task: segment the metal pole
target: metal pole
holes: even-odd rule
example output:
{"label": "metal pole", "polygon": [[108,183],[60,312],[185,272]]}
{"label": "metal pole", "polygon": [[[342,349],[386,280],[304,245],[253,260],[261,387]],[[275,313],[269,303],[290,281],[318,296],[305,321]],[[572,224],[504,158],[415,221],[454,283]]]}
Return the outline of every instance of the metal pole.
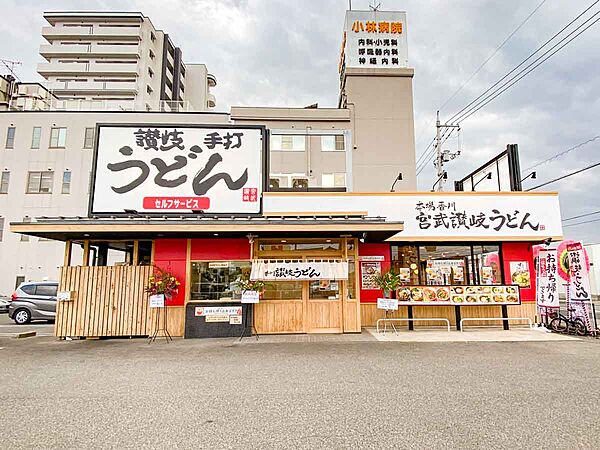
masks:
{"label": "metal pole", "polygon": [[439,111],[437,111],[436,126],[436,162],[437,176],[439,181],[438,185],[436,189],[438,192],[443,190],[443,179],[442,181],[443,174],[442,161],[441,140],[440,131],[441,127],[439,115]]}

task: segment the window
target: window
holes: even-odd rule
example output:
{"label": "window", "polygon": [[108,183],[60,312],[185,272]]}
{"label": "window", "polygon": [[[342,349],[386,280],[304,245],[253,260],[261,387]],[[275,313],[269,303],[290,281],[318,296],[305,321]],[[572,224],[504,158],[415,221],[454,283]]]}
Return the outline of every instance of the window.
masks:
{"label": "window", "polygon": [[149,51],[149,56],[151,60],[152,58],[152,61],[155,57],[155,54],[151,48]]}
{"label": "window", "polygon": [[8,192],[9,183],[10,177],[10,172],[6,171],[5,171],[1,173],[0,182],[0,194],[7,194]]}
{"label": "window", "polygon": [[501,284],[502,280],[500,258],[500,249],[498,245],[475,245],[473,248],[473,254],[475,265],[474,276],[475,274],[475,283],[480,284]]}
{"label": "window", "polygon": [[242,294],[238,285],[237,287],[236,280],[242,276],[249,276],[251,269],[251,263],[248,261],[213,261],[211,262],[192,262],[191,275],[191,290],[190,294],[192,300],[208,300],[231,299],[235,297],[240,298]]}
{"label": "window", "polygon": [[309,299],[338,300],[340,297],[340,282],[336,280],[316,280],[314,281],[310,281],[309,288]]}
{"label": "window", "polygon": [[269,188],[274,189],[279,189],[280,187],[280,179],[278,178],[271,178],[273,177],[269,178]]}
{"label": "window", "polygon": [[62,184],[61,191],[62,194],[70,194],[71,174],[72,173],[68,171],[64,171],[63,174]]}
{"label": "window", "polygon": [[[24,234],[21,234],[20,242],[29,242],[29,236]],[[29,217],[24,217],[22,221],[24,223],[31,223],[31,218]]]}
{"label": "window", "polygon": [[3,236],[4,226],[5,219],[2,217],[0,217],[0,242],[4,241],[3,240]]}
{"label": "window", "polygon": [[306,145],[306,137],[303,135],[271,135],[271,150],[278,151],[305,151]]}
{"label": "window", "polygon": [[148,84],[146,90],[148,94],[150,94],[154,91],[153,90]]}
{"label": "window", "polygon": [[416,246],[408,245],[403,246],[392,246],[392,269],[401,276],[402,284],[415,285],[420,284],[420,276],[418,250]]}
{"label": "window", "polygon": [[31,149],[39,149],[40,147],[41,133],[41,127],[33,127]]}
{"label": "window", "polygon": [[419,247],[421,283],[428,285],[451,285],[474,284],[472,272],[470,265],[471,259],[471,246],[433,245],[429,245]]}
{"label": "window", "polygon": [[336,135],[334,136],[321,136],[321,151],[345,151],[345,143],[343,135]]}
{"label": "window", "polygon": [[49,284],[47,285],[37,285],[36,288],[36,295],[44,296],[48,296],[55,297],[57,294],[57,288],[58,286],[54,284]]}
{"label": "window", "polygon": [[322,174],[322,180],[321,187],[346,187],[346,173],[333,173],[331,174]]}
{"label": "window", "polygon": [[[154,33],[152,32],[150,32],[150,38],[153,43],[156,39],[156,37]],[[151,53],[151,57],[153,57],[153,53]]]}
{"label": "window", "polygon": [[29,295],[35,295],[35,290],[36,286],[34,285],[25,285],[27,286],[22,286],[21,289],[24,292]]}
{"label": "window", "polygon": [[302,300],[303,282],[299,281],[283,282],[272,282],[266,283],[263,295],[263,300]]}
{"label": "window", "polygon": [[36,172],[28,172],[27,190],[26,193],[52,193],[53,176],[53,172],[49,171],[45,172],[38,171]]}
{"label": "window", "polygon": [[50,135],[50,148],[65,148],[66,144],[67,127],[52,127]]}
{"label": "window", "polygon": [[150,78],[153,78],[154,75],[154,71],[150,68],[148,68],[148,73]]}
{"label": "window", "polygon": [[6,143],[5,148],[10,149],[14,148],[14,144],[16,129],[15,127],[8,127],[7,132]]}
{"label": "window", "polygon": [[95,132],[94,128],[85,128],[84,139],[84,144],[83,148],[87,149],[92,148],[93,148],[94,132]]}

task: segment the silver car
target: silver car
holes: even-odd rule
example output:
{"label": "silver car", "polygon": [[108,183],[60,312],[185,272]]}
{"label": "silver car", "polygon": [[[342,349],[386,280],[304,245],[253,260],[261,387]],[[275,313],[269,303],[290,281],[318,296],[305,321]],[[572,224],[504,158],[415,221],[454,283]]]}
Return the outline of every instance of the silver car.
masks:
{"label": "silver car", "polygon": [[10,318],[18,324],[26,324],[33,320],[41,320],[54,321],[56,313],[56,299],[58,283],[51,281],[43,282],[25,282],[19,285],[15,292],[12,294],[8,312]]}
{"label": "silver car", "polygon": [[0,295],[0,314],[3,313],[8,313],[8,309],[10,302],[10,298],[3,295]]}

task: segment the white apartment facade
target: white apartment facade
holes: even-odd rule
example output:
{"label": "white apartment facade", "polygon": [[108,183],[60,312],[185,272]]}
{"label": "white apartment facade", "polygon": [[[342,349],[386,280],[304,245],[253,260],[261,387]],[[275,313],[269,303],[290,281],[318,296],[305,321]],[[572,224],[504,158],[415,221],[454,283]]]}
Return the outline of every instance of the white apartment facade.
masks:
{"label": "white apartment facade", "polygon": [[138,12],[45,12],[44,17],[50,26],[42,27],[42,36],[46,42],[40,46],[40,54],[46,61],[38,65],[38,73],[47,80],[46,85],[62,102],[58,104],[65,110],[76,109],[123,110],[150,111],[165,110],[204,111],[215,106],[216,102],[210,88],[216,86],[216,78],[208,72],[204,64],[187,64],[183,62],[181,49],[174,45],[168,34],[155,28],[149,18]]}

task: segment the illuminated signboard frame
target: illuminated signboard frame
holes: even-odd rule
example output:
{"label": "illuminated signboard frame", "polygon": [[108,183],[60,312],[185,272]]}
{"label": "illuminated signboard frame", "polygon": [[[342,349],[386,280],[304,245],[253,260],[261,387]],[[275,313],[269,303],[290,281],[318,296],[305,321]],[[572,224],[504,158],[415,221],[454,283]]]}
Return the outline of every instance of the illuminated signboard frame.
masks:
{"label": "illuminated signboard frame", "polygon": [[[133,212],[142,215],[178,216],[204,213],[214,216],[260,216],[262,212],[262,193],[267,189],[268,159],[268,131],[264,125],[205,124],[135,123],[98,123],[96,128],[88,210],[88,216],[129,216]],[[103,130],[107,130],[110,137],[110,130],[116,130],[114,134],[122,133],[126,129],[128,133],[139,130],[156,129],[160,131],[177,129],[184,132],[188,130],[196,130],[200,133],[210,130],[231,133],[249,131],[252,138],[251,149],[255,152],[249,153],[248,179],[254,181],[251,187],[257,189],[251,193],[255,201],[251,201],[252,205],[243,205],[242,196],[246,195],[243,188],[239,189],[239,201],[228,201],[221,207],[215,209],[198,207],[158,208],[150,210],[143,207],[141,202],[132,202],[131,199],[111,202],[110,207],[106,207],[107,201],[101,197],[107,194],[106,184],[99,186],[109,175],[105,167],[100,165],[105,163],[106,155],[100,153],[103,149]],[[141,158],[150,169],[150,173],[137,192],[139,199],[170,197],[175,199],[192,198],[194,194],[181,196],[182,187],[178,192],[169,192],[169,188],[160,188],[150,184],[157,174],[157,170],[145,160],[153,156],[159,156],[165,152],[151,150],[145,150],[141,147],[134,147],[134,141],[131,137],[129,142],[120,142],[109,151],[119,158],[117,146],[121,145],[133,148],[133,154],[137,159]],[[237,158],[224,158],[207,177],[208,178],[218,172],[219,165],[235,165]],[[187,174],[190,179],[192,174],[174,171],[165,175],[168,180]],[[201,168],[205,163],[206,157],[200,151],[194,161],[203,161],[194,168]],[[215,191],[222,190],[226,183],[221,179],[211,189],[218,187]],[[214,153],[205,147],[204,152],[207,156]],[[184,145],[198,144],[202,148],[202,142],[193,142]],[[133,179],[139,173],[131,169]],[[173,156],[169,156],[168,164],[173,163]],[[187,148],[181,154],[189,157]],[[197,196],[198,199],[209,196],[210,189],[205,196]],[[188,178],[186,184],[192,183]],[[190,165],[187,170],[192,170]]]}

